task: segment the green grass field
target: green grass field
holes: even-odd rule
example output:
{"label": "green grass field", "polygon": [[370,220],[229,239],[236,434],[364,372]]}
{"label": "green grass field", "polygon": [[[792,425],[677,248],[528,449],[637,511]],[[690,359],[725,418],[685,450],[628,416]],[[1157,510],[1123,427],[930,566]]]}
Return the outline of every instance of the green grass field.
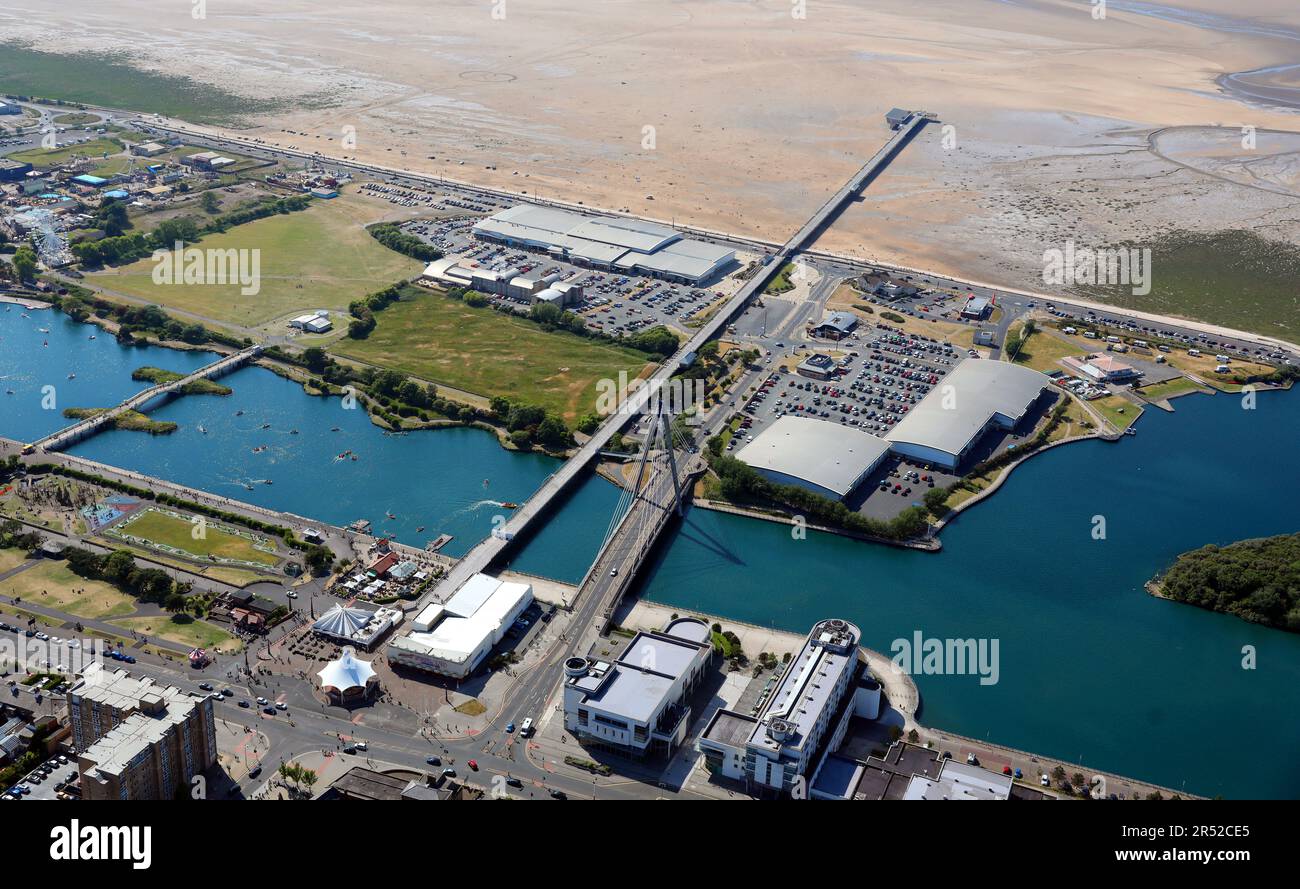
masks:
{"label": "green grass field", "polygon": [[1025,365],[1035,370],[1046,372],[1063,369],[1059,362],[1061,358],[1072,356],[1081,356],[1086,353],[1076,345],[1065,341],[1041,329],[1031,335],[1021,347],[1016,356],[1015,363]]}
{"label": "green grass field", "polygon": [[765,288],[764,293],[776,295],[793,289],[794,285],[790,279],[795,269],[794,263],[787,263],[769,283]]}
{"label": "green grass field", "polygon": [[11,548],[0,549],[0,573],[9,571],[26,561],[28,557],[26,553],[20,550]]}
{"label": "green grass field", "polygon": [[81,577],[68,570],[66,562],[43,562],[0,583],[0,594],[58,610],[84,619],[100,619],[128,615],[135,611],[134,599],[109,584]]}
{"label": "green grass field", "polygon": [[365,340],[342,339],[330,348],[332,352],[486,396],[504,396],[544,407],[569,422],[595,408],[597,379],[617,379],[620,369],[632,380],[646,367],[647,357],[641,352],[558,331],[545,332],[533,323],[488,309],[470,307],[439,292],[410,288],[415,295],[391,305],[376,315],[377,327]]}
{"label": "green grass field", "polygon": [[1138,390],[1141,395],[1151,400],[1156,401],[1170,396],[1192,391],[1202,391],[1201,387],[1188,378],[1180,377],[1143,387]]}
{"label": "green grass field", "polygon": [[1144,410],[1118,395],[1110,395],[1090,402],[1091,406],[1099,412],[1117,429],[1121,431],[1125,429],[1135,421]]}
{"label": "green grass field", "polygon": [[241,645],[237,639],[214,625],[200,620],[184,617],[153,616],[149,617],[131,617],[109,621],[113,625],[137,632],[146,636],[169,641],[191,647],[201,647],[227,654],[240,650]]}
{"label": "green grass field", "polygon": [[66,162],[74,156],[95,157],[120,153],[123,149],[122,144],[111,138],[103,137],[62,148],[47,149],[37,148],[14,153],[8,156],[14,160],[31,164],[36,167],[49,167]]}
{"label": "green grass field", "polygon": [[63,55],[38,51],[16,43],[0,44],[0,83],[8,93],[112,107],[126,108],[178,117],[197,123],[227,123],[239,120],[242,116],[274,109],[273,105],[241,97],[206,83],[144,71],[128,64],[123,56],[80,52]]}
{"label": "green grass field", "polygon": [[87,283],[218,321],[254,327],[284,316],[318,308],[343,309],[353,300],[420,272],[424,264],[383,247],[365,231],[364,225],[383,213],[385,206],[362,196],[344,195],[336,199],[316,201],[306,210],[257,220],[202,239],[197,245],[201,249],[260,249],[260,291],[254,295],[241,295],[239,284],[155,284],[151,278],[155,263],[150,257],[122,267],[88,274]]}
{"label": "green grass field", "polygon": [[250,540],[224,530],[212,523],[207,524],[203,539],[194,539],[193,532],[196,527],[188,521],[154,509],[142,511],[133,521],[116,526],[112,529],[204,559],[211,556],[271,566],[275,566],[281,561],[275,554],[258,549]]}
{"label": "green grass field", "polygon": [[84,112],[68,112],[70,113],[59,114],[53,118],[53,123],[59,126],[83,126],[89,124],[97,123],[101,118],[99,114]]}

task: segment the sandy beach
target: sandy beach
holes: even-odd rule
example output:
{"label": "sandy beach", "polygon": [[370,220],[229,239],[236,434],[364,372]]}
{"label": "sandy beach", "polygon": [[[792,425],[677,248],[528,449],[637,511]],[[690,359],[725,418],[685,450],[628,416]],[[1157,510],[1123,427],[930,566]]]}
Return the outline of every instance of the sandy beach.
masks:
{"label": "sandy beach", "polygon": [[[1105,243],[1180,226],[1196,229],[1242,226],[1297,243],[1300,233],[1289,206],[1300,191],[1293,62],[1300,43],[1300,8],[1268,0],[1239,0],[1227,13],[1213,0],[1110,1],[1101,21],[1086,0],[807,1],[805,18],[794,18],[789,0],[683,2],[548,0],[389,0],[352,4],[236,0],[208,3],[206,19],[192,19],[190,4],[139,0],[70,0],[56,5],[20,0],[0,8],[0,32],[45,51],[114,51],[141,68],[189,77],[256,100],[278,100],[284,110],[249,121],[241,133],[288,145],[766,238],[782,240],[888,137],[882,114],[892,106],[934,111],[940,118],[821,240],[826,249],[1028,287],[1041,270],[1042,245],[1068,239]],[[1242,126],[1255,127],[1258,144],[1242,148]],[[356,131],[356,148],[344,147],[344,134]]]}

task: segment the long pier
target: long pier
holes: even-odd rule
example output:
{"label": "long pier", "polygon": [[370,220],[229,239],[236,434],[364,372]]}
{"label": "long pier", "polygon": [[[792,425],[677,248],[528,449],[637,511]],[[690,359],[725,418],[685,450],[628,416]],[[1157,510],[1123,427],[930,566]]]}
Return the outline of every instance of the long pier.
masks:
{"label": "long pier", "polygon": [[[632,418],[641,413],[663,385],[682,369],[685,359],[723,331],[791,260],[811,242],[930,119],[915,113],[873,157],[806,222],[728,301],[708,322],[704,325],[609,417],[563,466],[550,476],[528,501],[521,505],[507,522],[463,557],[441,582],[435,594],[443,600],[473,575],[484,571],[501,557],[512,544],[587,467],[596,461],[614,435],[622,430]],[[604,553],[603,549],[595,561],[601,563]]]}
{"label": "long pier", "polygon": [[168,396],[201,379],[215,379],[243,366],[258,355],[264,347],[260,345],[254,345],[231,355],[227,355],[212,363],[177,380],[158,384],[133,395],[116,406],[89,417],[84,418],[31,444],[32,449],[49,452],[61,450],[94,435],[115,417],[127,411],[138,410],[159,396]]}

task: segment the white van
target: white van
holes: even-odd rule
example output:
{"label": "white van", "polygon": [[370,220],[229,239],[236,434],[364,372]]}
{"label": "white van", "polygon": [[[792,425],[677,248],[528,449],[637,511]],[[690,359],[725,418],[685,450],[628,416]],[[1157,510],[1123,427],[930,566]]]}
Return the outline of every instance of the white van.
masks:
{"label": "white van", "polygon": [[1062,329],[1064,333],[1068,335],[1072,335],[1076,333],[1076,329],[1071,326],[1067,326]]}
{"label": "white van", "polygon": [[1215,369],[1215,373],[1228,373],[1230,369],[1228,365],[1224,364],[1218,364]]}
{"label": "white van", "polygon": [[1221,354],[1216,355],[1216,360],[1222,364],[1226,364],[1230,362],[1229,356]]}
{"label": "white van", "polygon": [[1188,355],[1191,357],[1200,357],[1201,353],[1199,349],[1193,348],[1188,348]]}
{"label": "white van", "polygon": [[1106,336],[1106,341],[1113,344],[1122,342],[1118,336],[1111,335]]}
{"label": "white van", "polygon": [[520,728],[520,735],[525,738],[527,738],[531,736],[533,729],[533,719],[530,717],[524,720]]}
{"label": "white van", "polygon": [[1091,330],[1085,330],[1083,334],[1084,338],[1094,339],[1098,338],[1097,334]]}

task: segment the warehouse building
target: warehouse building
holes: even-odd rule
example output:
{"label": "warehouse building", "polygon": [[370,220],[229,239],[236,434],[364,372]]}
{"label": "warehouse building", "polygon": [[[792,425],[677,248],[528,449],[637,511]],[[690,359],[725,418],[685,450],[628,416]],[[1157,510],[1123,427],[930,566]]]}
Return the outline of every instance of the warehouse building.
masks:
{"label": "warehouse building", "polygon": [[711,633],[707,624],[695,618],[672,619],[662,632],[639,632],[628,644],[622,655],[613,663],[594,658],[572,657],[565,662],[564,711],[566,729],[583,743],[612,749],[635,757],[672,752],[683,742],[691,715],[690,698],[712,657]]}
{"label": "warehouse building", "polygon": [[289,326],[306,332],[319,334],[327,332],[332,329],[332,323],[329,318],[328,310],[317,310],[316,312],[296,317],[289,322]]}
{"label": "warehouse building", "polygon": [[884,437],[893,452],[899,456],[955,471],[970,453],[983,434],[992,429],[1011,430],[1027,415],[1052,380],[1040,372],[1006,362],[970,359],[960,362],[947,377],[922,398]]}
{"label": "warehouse building", "polygon": [[18,181],[23,179],[34,169],[30,163],[16,161],[9,158],[0,158],[0,181]]}
{"label": "warehouse building", "polygon": [[734,261],[734,250],[686,238],[670,227],[634,219],[586,216],[568,211],[529,205],[520,205],[499,212],[478,222],[472,230],[475,237],[547,254],[563,261],[605,270],[648,275],[697,286],[714,277]]}
{"label": "warehouse building", "polygon": [[833,499],[845,499],[881,463],[891,448],[887,441],[854,428],[815,418],[784,415],[779,417],[735,455],[775,484],[794,484]]}
{"label": "warehouse building", "polygon": [[389,663],[457,678],[467,677],[476,669],[509,628],[534,601],[530,584],[501,581],[486,574],[475,574],[445,604],[429,603],[412,622],[412,633],[390,641],[387,651]]}

